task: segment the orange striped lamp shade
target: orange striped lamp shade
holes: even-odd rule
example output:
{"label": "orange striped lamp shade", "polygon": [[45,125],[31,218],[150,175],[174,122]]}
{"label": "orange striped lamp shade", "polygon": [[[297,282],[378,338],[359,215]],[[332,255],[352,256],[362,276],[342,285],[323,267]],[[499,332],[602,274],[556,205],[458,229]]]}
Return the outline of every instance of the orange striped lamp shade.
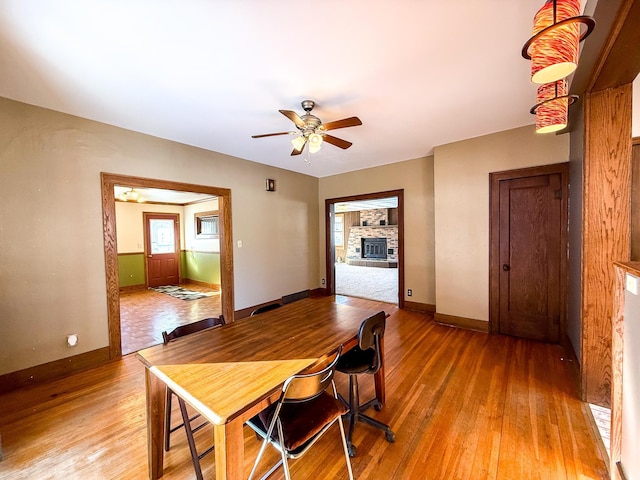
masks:
{"label": "orange striped lamp shade", "polygon": [[[539,84],[551,83],[568,76],[577,68],[579,47],[579,42],[591,32],[595,24],[592,18],[580,15],[580,0],[547,0],[543,6],[536,14],[534,18],[533,36],[525,45],[522,52],[524,57],[531,59],[531,82]],[[586,24],[587,29],[581,37],[581,24]]]}
{"label": "orange striped lamp shade", "polygon": [[574,95],[568,95],[567,81],[563,79],[558,81],[539,86],[537,92],[537,104],[531,109],[531,113],[536,115],[536,133],[552,133],[566,128],[568,120],[568,108],[578,97]]}

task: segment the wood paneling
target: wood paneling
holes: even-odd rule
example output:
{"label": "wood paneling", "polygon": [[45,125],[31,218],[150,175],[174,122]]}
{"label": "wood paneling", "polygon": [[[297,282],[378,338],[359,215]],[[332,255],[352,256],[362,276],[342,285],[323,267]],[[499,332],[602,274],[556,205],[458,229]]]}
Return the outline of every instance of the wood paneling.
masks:
{"label": "wood paneling", "polygon": [[[353,436],[359,453],[352,461],[354,477],[360,480],[450,479],[463,480],[500,479],[607,479],[605,460],[599,454],[581,404],[570,381],[570,364],[561,360],[563,352],[560,346],[446,327],[436,324],[430,315],[400,310],[387,304],[341,297],[343,301],[359,307],[387,310],[391,314],[386,323],[387,403],[380,413],[371,409],[370,414],[393,427],[397,441],[391,445],[378,430],[358,423]],[[0,423],[4,453],[0,470],[2,478],[59,479],[75,478],[134,479],[147,478],[145,418],[145,378],[143,365],[133,356],[126,356],[105,366],[52,383],[1,395]],[[313,453],[291,464],[293,479],[346,479],[342,446],[330,434],[313,446]],[[183,480],[195,478],[185,437],[178,434],[165,459],[165,480]],[[245,462],[238,465],[247,477],[261,443],[245,428]],[[212,454],[202,459],[204,478],[214,478],[215,464]],[[196,434],[196,443],[210,444],[214,431],[209,426]],[[373,396],[373,382],[363,379],[360,386],[363,400]],[[336,374],[337,387],[342,394],[348,391],[348,376]],[[278,453],[269,448],[261,474],[278,459]],[[282,480],[282,469],[272,479]]]}
{"label": "wood paneling", "polygon": [[631,99],[632,84],[587,94],[585,101],[585,141],[583,175],[584,180],[583,205],[582,277],[583,286],[582,307],[582,387],[584,399],[588,402],[607,407],[611,406],[611,320],[613,312],[614,261],[628,261],[630,253]]}

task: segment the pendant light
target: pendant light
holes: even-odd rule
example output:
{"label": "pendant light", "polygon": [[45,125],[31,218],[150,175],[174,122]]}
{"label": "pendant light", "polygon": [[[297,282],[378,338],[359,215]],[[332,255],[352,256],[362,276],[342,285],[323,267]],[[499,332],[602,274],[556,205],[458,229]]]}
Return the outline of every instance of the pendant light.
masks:
{"label": "pendant light", "polygon": [[[579,48],[579,42],[585,39],[593,30],[595,23],[592,17],[580,15],[580,0],[547,0],[534,17],[533,35],[522,48],[522,57],[531,60],[531,82],[539,84],[545,84],[554,82],[568,76],[577,68]],[[586,29],[581,35],[580,31],[583,24]]]}
{"label": "pendant light", "polygon": [[537,104],[529,112],[536,115],[536,133],[552,133],[566,128],[568,119],[568,107],[578,99],[578,95],[568,95],[567,90],[568,90],[566,78],[555,82],[542,85],[538,87],[537,96]]}

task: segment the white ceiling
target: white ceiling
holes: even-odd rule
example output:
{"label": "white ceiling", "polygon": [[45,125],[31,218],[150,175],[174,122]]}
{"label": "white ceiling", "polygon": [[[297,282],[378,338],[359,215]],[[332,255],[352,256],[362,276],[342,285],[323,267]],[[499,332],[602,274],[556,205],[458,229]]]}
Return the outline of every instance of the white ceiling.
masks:
{"label": "white ceiling", "polygon": [[119,200],[119,196],[123,193],[133,190],[141,196],[144,203],[156,203],[182,205],[186,205],[215,199],[216,197],[212,195],[162,189],[136,187],[132,189],[130,186],[116,186],[114,188],[114,195],[116,200]]}
{"label": "white ceiling", "polygon": [[[533,16],[544,0],[395,0],[328,0],[318,3],[277,0],[0,0],[0,96],[246,159],[320,177],[430,155],[434,146],[534,123],[528,109],[535,103],[535,88],[529,81],[529,63],[520,56],[521,47],[530,35]],[[290,136],[250,139],[252,134],[288,131],[294,125],[277,110],[285,109],[303,113],[299,102],[308,98],[318,103],[313,113],[326,122],[358,115],[364,125],[331,132],[336,136],[355,143],[348,151],[327,144],[306,163],[306,155],[291,157]]]}

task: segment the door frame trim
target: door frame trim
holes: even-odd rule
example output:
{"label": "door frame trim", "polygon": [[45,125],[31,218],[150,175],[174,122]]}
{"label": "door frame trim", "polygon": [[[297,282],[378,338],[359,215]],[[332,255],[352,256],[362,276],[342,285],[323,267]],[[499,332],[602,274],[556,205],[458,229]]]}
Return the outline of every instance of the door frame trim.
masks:
{"label": "door frame trim", "polygon": [[120,298],[119,285],[114,186],[119,185],[125,185],[134,188],[155,188],[207,194],[218,197],[220,230],[220,261],[221,303],[222,313],[227,321],[234,321],[234,288],[231,189],[146,178],[101,172],[101,186],[106,287],[109,345],[109,359],[122,357],[120,314]]}
{"label": "door frame trim", "polygon": [[335,244],[332,229],[332,215],[334,212],[335,203],[388,198],[397,196],[398,202],[398,306],[400,309],[404,308],[404,227],[404,189],[341,197],[329,199],[325,199],[325,254],[327,283],[326,288],[327,295],[335,295],[335,266],[333,260],[334,256]]}
{"label": "door frame trim", "polygon": [[[568,252],[568,227],[569,179],[569,162],[561,163],[490,173],[489,177],[490,186],[489,191],[490,212],[489,245],[489,332],[493,334],[499,333],[499,322],[500,300],[499,290],[500,260],[499,200],[500,182],[506,180],[510,180],[542,175],[557,174],[561,175],[562,194],[561,221],[566,228],[561,229],[561,239],[562,251]],[[567,330],[568,306],[567,294],[568,290],[568,260],[567,255],[562,255],[560,261],[560,310],[559,343],[564,344]]]}

